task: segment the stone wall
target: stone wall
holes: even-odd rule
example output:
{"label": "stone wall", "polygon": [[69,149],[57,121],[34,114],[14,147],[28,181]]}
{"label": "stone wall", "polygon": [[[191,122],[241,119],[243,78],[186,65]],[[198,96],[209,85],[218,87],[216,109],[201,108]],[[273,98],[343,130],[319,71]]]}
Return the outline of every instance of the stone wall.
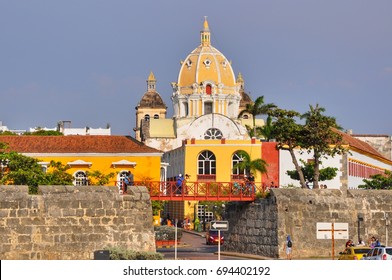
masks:
{"label": "stone wall", "polygon": [[[350,190],[346,192],[335,190],[281,189],[273,189],[269,198],[251,203],[230,203],[227,208],[227,215],[229,223],[229,231],[226,235],[226,241],[223,250],[245,253],[252,253],[271,258],[286,258],[283,248],[287,234],[290,234],[293,240],[293,258],[332,257],[332,239],[317,239],[317,223],[322,222],[348,223],[349,229],[349,238],[356,242],[358,241],[358,233],[366,243],[370,237],[374,235],[384,244],[388,241],[389,246],[392,242],[392,234],[387,235],[387,229],[390,233],[392,229],[389,220],[387,227],[384,212],[388,214],[389,219],[392,219],[392,191],[384,190]],[[334,243],[334,254],[335,258],[343,251],[346,240],[336,239]],[[358,227],[358,216],[363,218]]]}
{"label": "stone wall", "polygon": [[156,251],[150,198],[146,188],[142,187],[131,187],[128,191],[128,195],[119,195],[117,187],[103,187],[93,186],[89,187],[57,186],[39,186],[39,195],[28,195],[28,186],[0,186],[0,259],[42,259],[46,260],[53,259],[93,259],[94,251],[101,250],[107,246],[131,249],[138,251]]}

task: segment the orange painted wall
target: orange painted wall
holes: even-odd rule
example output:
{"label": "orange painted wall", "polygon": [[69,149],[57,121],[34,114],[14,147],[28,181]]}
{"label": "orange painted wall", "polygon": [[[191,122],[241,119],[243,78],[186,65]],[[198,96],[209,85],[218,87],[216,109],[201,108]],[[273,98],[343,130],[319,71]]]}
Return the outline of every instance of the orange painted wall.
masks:
{"label": "orange painted wall", "polygon": [[276,142],[262,142],[262,150],[261,148],[262,155],[262,159],[264,159],[268,164],[268,173],[262,176],[262,184],[266,186],[270,186],[273,181],[275,186],[279,186],[279,150],[276,149]]}

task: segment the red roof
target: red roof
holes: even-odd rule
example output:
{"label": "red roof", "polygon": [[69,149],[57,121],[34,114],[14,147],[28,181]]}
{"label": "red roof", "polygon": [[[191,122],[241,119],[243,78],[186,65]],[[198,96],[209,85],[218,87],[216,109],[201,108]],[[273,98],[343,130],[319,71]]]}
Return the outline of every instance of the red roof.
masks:
{"label": "red roof", "polygon": [[380,157],[384,159],[386,159],[382,154],[377,151],[374,147],[369,144],[354,137],[349,134],[343,132],[336,129],[332,129],[341,135],[342,135],[343,140],[343,144],[349,145],[349,146],[370,154],[374,156]]}
{"label": "red roof", "polygon": [[78,135],[66,136],[25,136],[0,136],[0,142],[8,144],[10,151],[14,151],[20,153],[162,153],[159,150],[149,147],[133,138],[129,136],[82,136]]}

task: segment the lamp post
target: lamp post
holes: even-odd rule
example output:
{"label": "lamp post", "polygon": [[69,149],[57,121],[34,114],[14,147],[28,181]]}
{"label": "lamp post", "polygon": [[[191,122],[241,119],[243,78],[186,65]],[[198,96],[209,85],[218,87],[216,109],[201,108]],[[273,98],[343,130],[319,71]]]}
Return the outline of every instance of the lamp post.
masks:
{"label": "lamp post", "polygon": [[388,220],[389,216],[388,218],[388,213],[384,212],[385,226],[385,245],[388,246],[388,228],[389,222]]}
{"label": "lamp post", "polygon": [[205,233],[206,229],[206,211],[207,205],[204,205],[203,210],[203,230]]}
{"label": "lamp post", "polygon": [[364,219],[362,214],[358,214],[358,241],[361,240],[360,233],[360,225],[362,224],[360,224]]}

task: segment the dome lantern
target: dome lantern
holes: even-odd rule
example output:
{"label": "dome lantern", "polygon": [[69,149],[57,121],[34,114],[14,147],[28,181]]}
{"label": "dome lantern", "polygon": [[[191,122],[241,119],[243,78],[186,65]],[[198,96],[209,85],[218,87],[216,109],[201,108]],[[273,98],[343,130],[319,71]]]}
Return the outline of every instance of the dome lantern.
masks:
{"label": "dome lantern", "polygon": [[207,18],[207,16],[205,16],[204,24],[203,25],[203,30],[199,33],[201,33],[201,45],[204,46],[210,46],[210,32],[208,23]]}

